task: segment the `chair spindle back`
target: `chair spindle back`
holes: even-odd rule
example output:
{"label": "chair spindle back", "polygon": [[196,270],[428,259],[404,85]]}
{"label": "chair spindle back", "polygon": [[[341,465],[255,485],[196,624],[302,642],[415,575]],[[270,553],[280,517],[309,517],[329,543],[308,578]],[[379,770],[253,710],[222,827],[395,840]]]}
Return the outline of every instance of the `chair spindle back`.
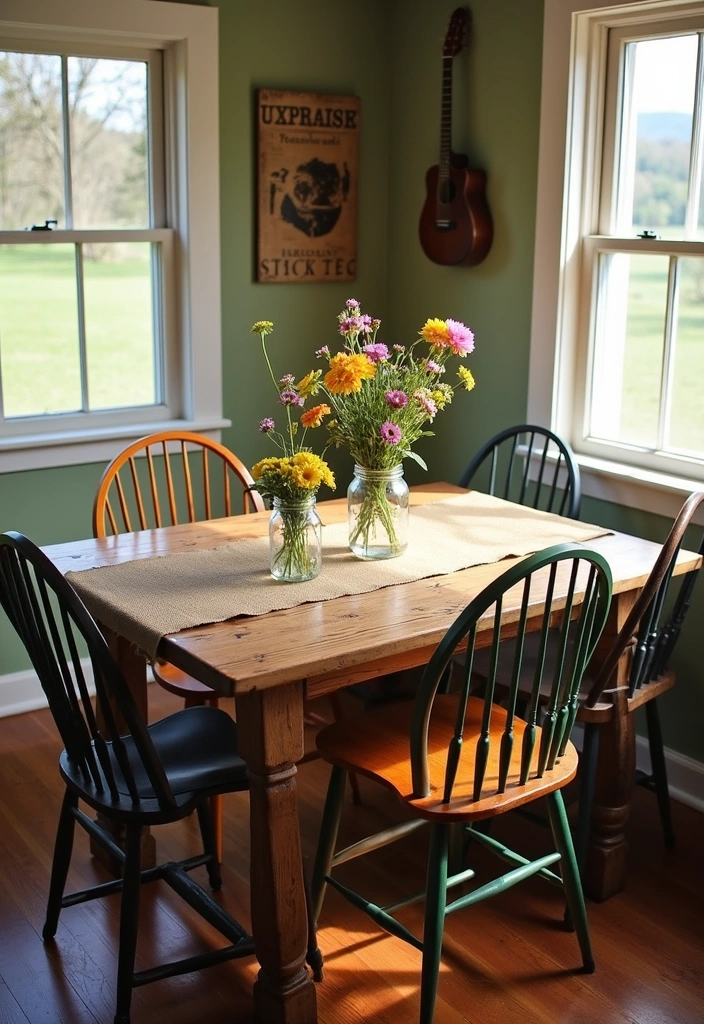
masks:
{"label": "chair spindle back", "polygon": [[546,428],[534,425],[525,424],[505,429],[486,442],[471,460],[460,481],[460,486],[474,488],[510,501],[573,518],[578,518],[581,504],[581,485],[578,465],[570,448],[557,434]]}
{"label": "chair spindle back", "polygon": [[93,518],[93,535],[100,537],[188,522],[195,522],[234,515],[233,497],[239,490],[242,495],[242,511],[264,511],[264,503],[247,468],[230,450],[201,434],[179,431],[170,431],[144,437],[122,451],[106,468],[94,503]]}
{"label": "chair spindle back", "polygon": [[[666,669],[692,599],[692,594],[700,569],[694,569],[681,577],[673,577],[677,556],[683,544],[685,534],[697,509],[704,501],[704,492],[692,492],[682,505],[648,579],[637,599],[596,677],[586,701],[587,707],[593,707],[606,692],[619,660],[628,645],[635,641],[628,679],[628,696],[633,697],[635,693],[649,682],[658,678]],[[668,597],[672,597],[671,590],[676,584],[678,588],[670,614],[662,620]],[[704,556],[704,530],[697,551]]]}
{"label": "chair spindle back", "polygon": [[[535,777],[541,777],[564,752],[578,709],[578,695],[583,675],[606,621],[611,598],[612,580],[608,564],[600,554],[568,543],[547,548],[513,566],[473,600],[450,628],[425,669],[416,697],[411,736],[412,789],[416,798],[429,795],[428,737],[432,706],[446,667],[454,656],[461,658],[461,665],[456,722],[447,753],[443,800],[450,803],[464,740],[465,719],[473,681],[473,663],[480,619],[493,618],[489,671],[485,682],[479,736],[476,743],[473,800],[505,792],[518,731],[521,735],[519,785],[525,785],[535,764]],[[519,689],[526,634],[539,626],[539,651],[524,718],[518,716]],[[516,637],[507,695],[502,689],[502,708],[499,714],[494,701],[499,665],[502,619],[511,620],[510,633]],[[496,778],[487,775],[492,743],[498,742],[493,720],[501,724]],[[544,703],[546,684],[550,684],[547,707]],[[458,654],[466,639],[466,654]]]}
{"label": "chair spindle back", "polygon": [[[0,603],[25,647],[38,676],[63,743],[71,762],[98,794],[108,792],[113,800],[119,800],[121,784],[115,769],[116,762],[124,784],[134,804],[140,800],[133,766],[122,737],[126,731],[131,735],[136,758],[149,779],[160,806],[165,809],[175,806],[174,796],[141,715],[97,625],[69,583],[36,545],[21,534],[9,532],[0,536]],[[87,648],[96,689],[96,706],[94,711],[80,652]],[[119,728],[112,708],[116,708],[126,727]],[[114,763],[108,754],[111,748],[114,756]]]}

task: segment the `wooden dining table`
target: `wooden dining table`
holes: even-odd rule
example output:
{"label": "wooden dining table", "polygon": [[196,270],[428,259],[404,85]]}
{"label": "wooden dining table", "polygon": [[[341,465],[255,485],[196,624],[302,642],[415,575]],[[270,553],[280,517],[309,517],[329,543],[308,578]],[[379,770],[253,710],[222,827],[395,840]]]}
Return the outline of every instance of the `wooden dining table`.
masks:
{"label": "wooden dining table", "polygon": [[[362,681],[425,664],[444,633],[468,602],[512,563],[504,560],[369,592],[313,602],[252,617],[242,617],[187,629],[161,638],[157,653],[223,695],[235,697],[240,751],[248,766],[250,793],[252,931],[260,970],[254,988],[255,1019],[268,1024],[313,1024],[317,1019],[315,988],[305,965],[307,923],[296,793],[296,763],[303,755],[303,702]],[[623,886],[627,849],[625,829],[635,777],[635,735],[632,715],[614,717],[602,732],[586,883],[587,893],[599,900],[607,898]],[[47,546],[43,551],[65,572],[214,547],[266,533],[269,513],[256,514]],[[607,557],[614,578],[614,600],[601,647],[604,651],[623,623],[660,550],[660,545],[621,533],[608,533],[585,544]],[[107,632],[110,645],[146,717],[147,711],[146,662],[127,637]],[[412,489],[412,506],[450,498],[462,490],[450,484],[428,484]],[[323,523],[342,522],[346,517],[346,501],[338,499],[318,504]],[[681,552],[675,572],[685,572],[699,564],[696,553]],[[503,613],[507,631],[519,612],[507,599]],[[484,642],[489,643],[491,624],[487,619]]]}

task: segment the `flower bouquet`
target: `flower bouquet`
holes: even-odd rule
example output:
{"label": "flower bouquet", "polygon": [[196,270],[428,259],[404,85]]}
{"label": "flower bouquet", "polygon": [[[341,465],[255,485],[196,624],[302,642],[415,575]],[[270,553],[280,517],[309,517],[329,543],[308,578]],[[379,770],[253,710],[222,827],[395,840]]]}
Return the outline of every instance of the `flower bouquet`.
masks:
{"label": "flower bouquet", "polygon": [[460,364],[455,385],[443,380],[448,360],[454,356],[462,358],[474,350],[474,335],[468,327],[456,320],[428,319],[416,340],[408,346],[396,344],[390,347],[376,340],[381,321],[362,313],[358,301],[350,298],[338,318],[339,332],[344,340],[343,350],[332,355],[327,345],[315,354],[329,363],[321,384],[333,413],[328,425],[330,444],[347,449],[355,460],[355,478],[348,493],[351,550],[361,558],[393,557],[403,552],[407,544],[408,491],[402,476],[402,460],[410,457],[426,470],[428,466],[411,447],[419,438],[433,435],[426,427],[451,402],[455,389],[473,390],[475,383],[471,370]]}
{"label": "flower bouquet", "polygon": [[274,419],[267,417],[260,421],[258,430],[268,435],[282,454],[262,459],[252,469],[252,475],[262,496],[270,500],[273,510],[270,525],[271,575],[292,583],[314,578],[320,570],[322,551],[321,523],[315,508],[316,494],[322,484],[334,489],[335,483],[333,475],[325,461],[305,446],[307,430],[320,426],[330,409],[327,405],[317,405],[302,413],[297,421],[292,414],[305,405],[306,400],[319,391],[321,371],[312,371],[296,384],[294,375],[288,374],[276,381],[266,347],[266,338],[274,329],[271,321],[257,321],[250,330],[260,337],[264,359],[277,392],[279,405],[285,410],[285,427],[278,431]]}

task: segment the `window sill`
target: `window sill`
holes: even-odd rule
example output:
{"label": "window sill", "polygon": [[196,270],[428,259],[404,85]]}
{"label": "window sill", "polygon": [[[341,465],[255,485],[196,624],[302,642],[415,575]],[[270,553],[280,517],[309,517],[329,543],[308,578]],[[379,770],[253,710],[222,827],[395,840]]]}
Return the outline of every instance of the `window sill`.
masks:
{"label": "window sill", "polygon": [[[687,495],[704,489],[701,481],[654,472],[590,456],[576,454],[576,459],[580,467],[583,495],[659,515],[671,519],[675,517]],[[700,511],[695,517],[695,522],[704,525],[704,510],[700,505]]]}
{"label": "window sill", "polygon": [[219,430],[231,426],[231,421],[217,416],[192,420],[172,420],[69,432],[51,432],[29,436],[7,437],[0,439],[0,473],[17,472],[109,461],[129,443],[141,437],[158,431],[179,429],[204,433],[219,440]]}

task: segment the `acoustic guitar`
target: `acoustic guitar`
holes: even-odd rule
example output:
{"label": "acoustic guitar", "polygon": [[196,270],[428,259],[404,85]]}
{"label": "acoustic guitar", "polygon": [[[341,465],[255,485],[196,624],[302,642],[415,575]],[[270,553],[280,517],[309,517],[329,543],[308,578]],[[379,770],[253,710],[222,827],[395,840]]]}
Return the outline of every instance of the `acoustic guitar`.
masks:
{"label": "acoustic guitar", "polygon": [[451,146],[452,96],[452,59],[467,45],[470,23],[470,12],[464,8],[458,8],[452,14],[443,47],[442,67],[441,131],[439,163],[428,170],[426,177],[426,199],[420,218],[419,231],[421,246],[427,257],[435,263],[446,265],[476,265],[486,258],[493,240],[493,223],[485,195],[486,175],[483,170],[469,169],[467,156],[453,152]]}

